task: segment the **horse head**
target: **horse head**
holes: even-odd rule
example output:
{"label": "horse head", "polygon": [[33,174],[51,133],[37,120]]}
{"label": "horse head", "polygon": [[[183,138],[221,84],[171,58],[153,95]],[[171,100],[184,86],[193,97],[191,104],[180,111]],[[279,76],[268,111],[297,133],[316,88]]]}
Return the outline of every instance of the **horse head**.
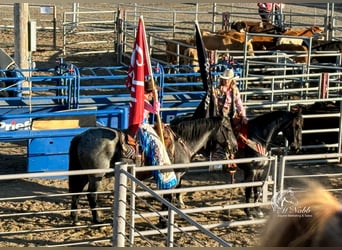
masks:
{"label": "horse head", "polygon": [[296,111],[292,112],[292,119],[288,127],[283,131],[284,135],[288,141],[289,142],[290,150],[294,151],[294,152],[298,153],[301,147],[302,143],[302,136],[303,118],[301,108],[300,108]]}

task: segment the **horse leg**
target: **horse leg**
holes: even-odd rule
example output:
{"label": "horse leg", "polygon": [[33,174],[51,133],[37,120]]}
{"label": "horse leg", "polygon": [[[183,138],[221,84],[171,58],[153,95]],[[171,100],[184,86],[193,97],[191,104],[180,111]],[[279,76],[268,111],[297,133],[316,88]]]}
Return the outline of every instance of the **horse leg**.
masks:
{"label": "horse leg", "polygon": [[[88,177],[84,175],[79,175],[81,176],[69,176],[69,193],[78,193],[82,192],[85,186],[88,182]],[[78,222],[78,216],[77,212],[78,204],[80,196],[79,194],[74,194],[76,195],[72,195],[71,204],[71,209],[73,210],[70,215],[71,219],[73,220],[74,224],[77,224]]]}
{"label": "horse leg", "polygon": [[183,193],[177,193],[176,196],[177,206],[180,208],[185,208],[185,204],[183,199],[184,195]]}
{"label": "horse leg", "polygon": [[[181,208],[185,208],[185,204],[183,199],[184,195],[183,193],[176,193],[175,198],[175,202],[177,206]],[[185,172],[180,172],[176,171],[176,175],[178,180],[178,185],[174,188],[181,188],[182,185],[181,185],[183,174],[184,176]]]}
{"label": "horse leg", "polygon": [[[159,219],[158,225],[156,225],[160,228],[166,228],[167,226],[167,217],[160,216]],[[165,194],[164,193],[163,198],[166,200],[171,203],[172,201],[172,194]],[[167,210],[167,207],[163,202],[161,206],[161,211],[163,211]]]}
{"label": "horse leg", "polygon": [[[249,169],[243,169],[244,171],[244,181],[247,182],[252,182],[254,178],[253,177],[254,175],[253,170]],[[252,187],[246,187],[245,190],[245,202],[248,203],[249,203],[251,198],[252,192]],[[245,213],[248,218],[252,219],[253,217],[252,215],[249,207],[247,207],[243,209]]]}
{"label": "horse leg", "polygon": [[98,224],[101,223],[101,218],[100,220],[101,215],[100,211],[96,210],[97,206],[97,202],[98,196],[96,192],[97,192],[100,190],[101,186],[102,176],[98,176],[91,175],[93,176],[89,176],[89,183],[88,190],[89,194],[87,194],[89,205],[91,209],[92,214],[93,222],[94,223]]}
{"label": "horse leg", "polygon": [[[166,228],[167,226],[167,217],[164,217],[160,216],[159,219],[158,227],[162,228]],[[184,206],[183,198],[182,193],[177,193],[175,198],[176,200],[175,202],[179,204],[177,205]],[[171,203],[172,203],[173,199],[173,194],[164,194],[163,197],[166,200]],[[176,187],[174,188],[180,188],[181,186],[181,175],[177,172],[176,171],[177,180],[178,178],[178,183]],[[162,202],[161,209],[163,212],[169,208],[163,203]]]}
{"label": "horse leg", "polygon": [[[261,193],[260,192],[260,187],[255,187],[257,186],[253,187],[254,199],[255,204],[257,202],[259,198]],[[255,207],[256,213],[259,218],[263,218],[264,216],[264,214],[260,207]]]}
{"label": "horse leg", "polygon": [[[245,190],[245,202],[248,203],[249,203],[251,196],[252,191],[252,187],[246,187]],[[244,207],[244,211],[247,217],[251,219],[254,217],[252,215],[249,207],[246,207],[245,209]]]}
{"label": "horse leg", "polygon": [[[177,200],[174,202],[179,204],[177,205],[181,207],[181,208],[185,206],[183,199],[183,194],[181,193],[176,193],[175,198]],[[185,171],[175,171],[176,176],[178,181],[178,183],[175,188],[180,188],[183,175],[185,174]],[[160,216],[159,219],[158,227],[163,228],[167,227],[167,218],[165,217]],[[173,194],[164,194],[163,196],[165,200],[166,200],[171,203],[172,203],[173,199]],[[161,208],[162,211],[164,211],[168,209],[166,205],[162,203]]]}

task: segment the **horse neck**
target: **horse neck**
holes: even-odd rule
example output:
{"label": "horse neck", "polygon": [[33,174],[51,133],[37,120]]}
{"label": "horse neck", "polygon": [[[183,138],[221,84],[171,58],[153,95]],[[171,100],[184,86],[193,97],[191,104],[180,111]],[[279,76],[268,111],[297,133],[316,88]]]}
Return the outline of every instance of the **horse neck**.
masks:
{"label": "horse neck", "polygon": [[268,123],[266,127],[265,124],[259,125],[261,128],[258,129],[258,131],[262,131],[264,132],[260,135],[255,135],[255,140],[262,144],[267,148],[269,144],[273,141],[278,134],[280,132],[285,130],[290,121],[289,119],[284,119],[284,121],[280,123],[278,122],[280,118],[279,116],[279,118],[274,120],[276,122],[276,126],[272,123]]}
{"label": "horse neck", "polygon": [[181,143],[179,144],[183,144],[187,151],[190,153],[191,157],[195,155],[201,149],[207,144],[213,133],[217,131],[217,129],[214,125],[213,127],[206,129],[205,129],[195,136],[190,137],[186,136],[182,136],[181,132],[172,131],[176,135],[175,139],[176,139]]}
{"label": "horse neck", "polygon": [[269,129],[265,129],[264,131],[268,131],[268,133],[265,133],[264,136],[261,137],[262,141],[258,141],[263,144],[264,144],[265,148],[269,147],[268,146],[279,132],[281,130],[279,130],[275,127],[270,127]]}
{"label": "horse neck", "polygon": [[205,131],[199,136],[190,140],[183,139],[187,146],[188,146],[191,156],[193,156],[201,149],[207,144],[213,132],[217,130],[215,129],[212,129]]}

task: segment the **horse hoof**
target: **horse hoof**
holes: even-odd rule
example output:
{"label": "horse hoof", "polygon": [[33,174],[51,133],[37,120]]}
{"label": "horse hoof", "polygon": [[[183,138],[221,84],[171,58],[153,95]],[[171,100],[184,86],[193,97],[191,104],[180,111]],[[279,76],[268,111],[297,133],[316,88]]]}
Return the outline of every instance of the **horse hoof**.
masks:
{"label": "horse hoof", "polygon": [[96,224],[101,224],[102,222],[102,220],[100,219],[102,216],[103,215],[101,211],[92,211],[93,223]]}
{"label": "horse hoof", "polygon": [[184,209],[186,207],[184,202],[179,200],[180,199],[174,198],[172,200],[173,205],[174,203],[175,205],[175,206],[181,209]]}
{"label": "horse hoof", "polygon": [[255,218],[254,217],[251,213],[249,208],[245,208],[244,211],[246,215],[247,218],[251,220]]}
{"label": "horse hoof", "polygon": [[179,202],[177,205],[178,208],[182,209],[186,208],[185,204],[183,202]]}
{"label": "horse hoof", "polygon": [[257,214],[258,218],[264,218],[264,213],[259,209],[257,209]]}
{"label": "horse hoof", "polygon": [[97,217],[93,217],[93,223],[96,224],[101,224],[102,222],[102,221],[99,216],[95,216]]}
{"label": "horse hoof", "polygon": [[74,220],[73,225],[78,226],[82,225],[81,224],[79,221],[75,221]]}
{"label": "horse hoof", "polygon": [[101,224],[102,222],[102,220],[101,220],[97,218],[98,219],[93,219],[93,223],[96,224]]}
{"label": "horse hoof", "polygon": [[74,225],[78,226],[81,225],[79,221],[78,220],[78,216],[74,215],[76,214],[72,214],[71,213],[70,218],[73,224]]}
{"label": "horse hoof", "polygon": [[254,218],[254,216],[250,214],[248,215],[246,215],[249,220],[253,220]]}
{"label": "horse hoof", "polygon": [[80,221],[73,219],[72,220],[73,225],[77,226],[81,225]]}
{"label": "horse hoof", "polygon": [[167,222],[163,220],[160,220],[156,226],[160,229],[168,228],[167,227]]}

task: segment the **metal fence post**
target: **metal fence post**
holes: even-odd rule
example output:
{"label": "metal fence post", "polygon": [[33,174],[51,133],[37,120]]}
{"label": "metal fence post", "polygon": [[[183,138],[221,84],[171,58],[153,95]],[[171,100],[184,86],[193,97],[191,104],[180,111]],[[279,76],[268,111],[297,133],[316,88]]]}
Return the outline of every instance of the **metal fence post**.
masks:
{"label": "metal fence post", "polygon": [[168,226],[167,243],[167,247],[173,247],[174,245],[174,223],[175,211],[173,210],[169,207],[168,210]]}
{"label": "metal fence post", "polygon": [[126,191],[127,183],[127,178],[126,174],[121,174],[121,170],[127,171],[127,163],[117,162],[115,165],[115,182],[114,189],[113,220],[113,247],[125,247],[125,237],[126,215],[126,203],[127,205],[126,197],[127,189]]}
{"label": "metal fence post", "polygon": [[72,19],[72,28],[74,29],[78,26],[79,22],[79,12],[80,8],[79,5],[80,7],[79,3],[73,3],[72,6],[72,10],[73,14]]}
{"label": "metal fence post", "polygon": [[117,39],[116,44],[114,49],[115,49],[117,56],[117,61],[116,59],[117,64],[120,64],[122,62],[123,46],[124,34],[123,29],[123,12],[125,11],[118,8],[117,12],[116,25]]}

